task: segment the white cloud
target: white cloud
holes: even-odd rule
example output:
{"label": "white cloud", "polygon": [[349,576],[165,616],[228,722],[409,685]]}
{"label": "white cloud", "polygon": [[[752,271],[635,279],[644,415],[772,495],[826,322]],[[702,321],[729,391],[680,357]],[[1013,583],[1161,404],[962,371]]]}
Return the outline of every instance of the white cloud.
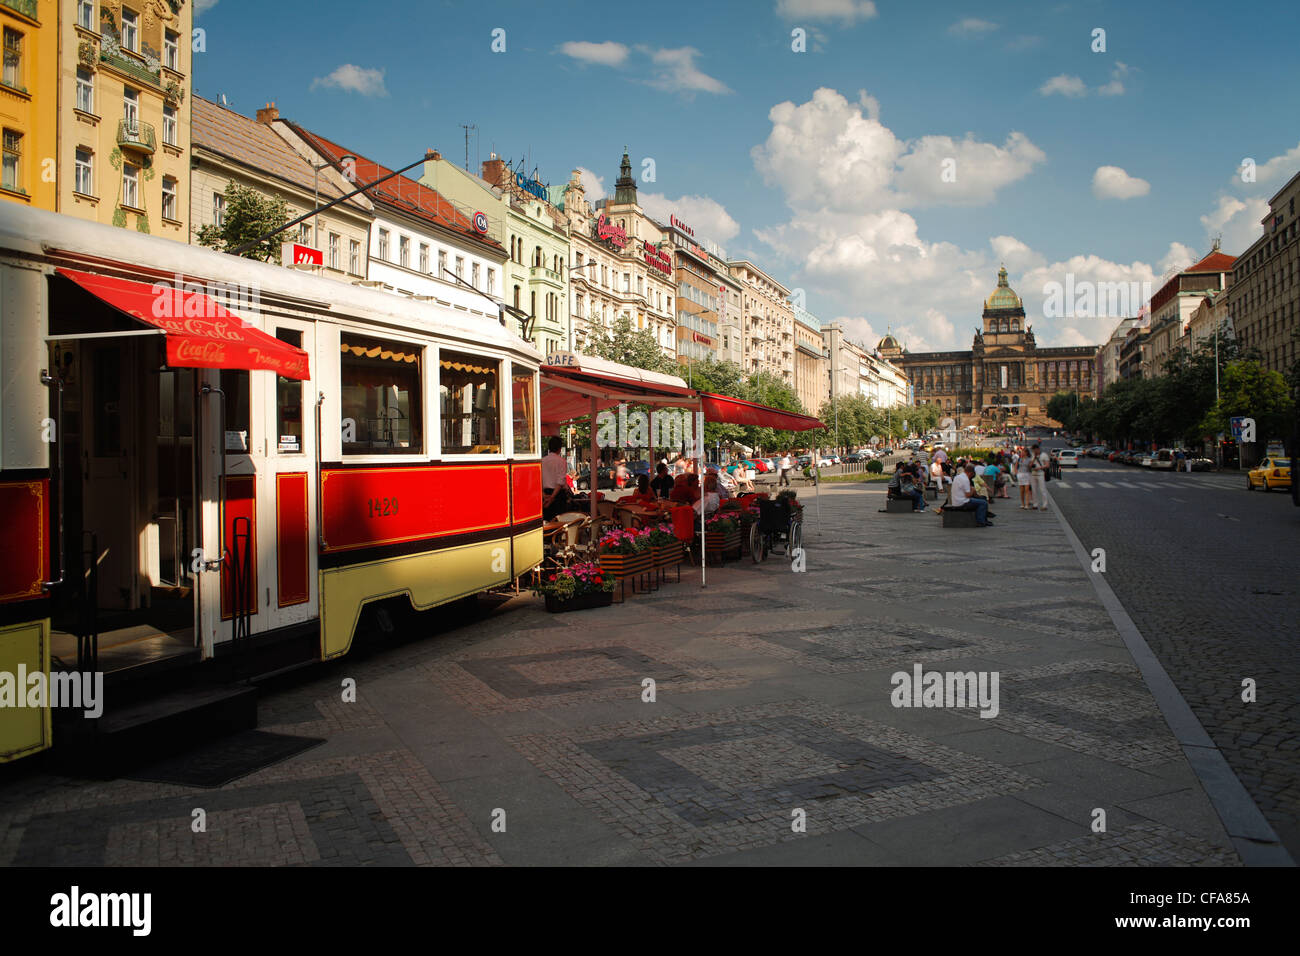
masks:
{"label": "white cloud", "polygon": [[1221,236],[1221,245],[1224,252],[1235,255],[1244,252],[1246,248],[1262,235],[1261,221],[1269,212],[1268,202],[1261,198],[1250,198],[1243,200],[1221,194],[1214,209],[1199,218],[1205,229],[1207,238]]}
{"label": "white cloud", "polygon": [[998,25],[989,21],[976,18],[966,18],[952,24],[947,31],[951,34],[967,36],[980,35],[997,29]]}
{"label": "white cloud", "polygon": [[948,136],[925,136],[910,143],[899,140],[879,119],[879,103],[863,91],[854,103],[835,90],[822,88],[814,92],[811,100],[798,106],[788,101],[774,106],[768,115],[773,127],[765,143],[752,151],[756,166],[768,182],[782,187],[791,206],[820,206],[833,196],[840,207],[853,212],[938,204],[976,204],[990,201],[998,189],[1027,175],[1046,155],[1022,134],[1013,131],[1001,146],[977,141],[969,134],[960,141]]}
{"label": "white cloud", "polygon": [[604,179],[589,169],[579,166],[578,170],[580,174],[580,181],[584,189],[585,198],[590,204],[606,196],[606,189],[604,183]]}
{"label": "white cloud", "polygon": [[1180,271],[1198,261],[1201,257],[1190,247],[1178,242],[1171,242],[1168,253],[1157,265],[1162,276],[1169,275]]}
{"label": "white cloud", "polygon": [[[1275,180],[1288,179],[1300,168],[1300,143],[1297,146],[1261,164],[1257,164],[1255,174],[1257,183],[1266,184]],[[1242,182],[1240,177],[1241,169],[1239,166],[1230,179],[1236,185],[1251,185]]]}
{"label": "white cloud", "polygon": [[1095,197],[1101,199],[1118,199],[1122,200],[1147,195],[1150,190],[1150,183],[1143,179],[1131,176],[1122,168],[1115,166],[1101,166],[1096,169],[1092,183],[1092,190]]}
{"label": "white cloud", "polygon": [[588,63],[609,66],[621,66],[627,59],[630,51],[626,45],[611,41],[600,42],[578,41],[569,41],[560,45],[559,52],[574,59]]}
{"label": "white cloud", "polygon": [[1079,77],[1065,74],[1060,74],[1050,79],[1040,87],[1039,92],[1044,96],[1059,94],[1069,97],[1081,97],[1086,95],[1087,87]]}
{"label": "white cloud", "polygon": [[701,52],[691,46],[672,49],[658,49],[651,54],[656,69],[654,78],[649,85],[671,92],[703,92],[721,94],[733,92],[723,83],[696,68],[695,61]]}
{"label": "white cloud", "polygon": [[194,16],[198,16],[206,12],[216,6],[219,0],[195,0],[194,7]]}
{"label": "white cloud", "polygon": [[335,88],[368,96],[387,96],[388,92],[384,85],[384,69],[365,68],[350,64],[345,64],[338,67],[325,77],[318,77],[312,81],[311,89],[315,91],[318,87]]}
{"label": "white cloud", "polygon": [[1042,41],[1042,37],[1034,35],[1019,35],[1008,41],[1006,45],[1007,49],[1019,51],[1032,48],[1038,46]]}
{"label": "white cloud", "polygon": [[1127,64],[1117,61],[1112,73],[1110,82],[1099,87],[1097,91],[1102,96],[1124,95],[1125,90],[1123,79],[1131,71]]}
{"label": "white cloud", "polygon": [[877,16],[876,4],[870,0],[778,0],[776,7],[776,14],[788,20],[837,20],[850,26],[858,20],[868,20]]}
{"label": "white cloud", "polygon": [[739,224],[730,216],[722,205],[709,197],[697,195],[689,195],[671,199],[661,194],[639,192],[638,200],[645,212],[657,221],[667,224],[673,215],[690,225],[700,239],[724,243],[736,236],[740,230]]}

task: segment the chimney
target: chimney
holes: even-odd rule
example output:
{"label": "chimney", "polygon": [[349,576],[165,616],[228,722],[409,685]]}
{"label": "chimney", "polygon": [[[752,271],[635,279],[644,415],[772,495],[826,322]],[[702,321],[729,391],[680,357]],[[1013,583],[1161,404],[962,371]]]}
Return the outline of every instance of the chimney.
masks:
{"label": "chimney", "polygon": [[440,151],[436,150],[432,150],[432,161],[440,161],[442,158]]}
{"label": "chimney", "polygon": [[269,125],[280,117],[274,102],[268,102],[265,107],[257,110],[256,118],[259,123]]}
{"label": "chimney", "polygon": [[482,163],[481,177],[491,185],[503,187],[508,185],[505,161],[493,155],[491,159]]}

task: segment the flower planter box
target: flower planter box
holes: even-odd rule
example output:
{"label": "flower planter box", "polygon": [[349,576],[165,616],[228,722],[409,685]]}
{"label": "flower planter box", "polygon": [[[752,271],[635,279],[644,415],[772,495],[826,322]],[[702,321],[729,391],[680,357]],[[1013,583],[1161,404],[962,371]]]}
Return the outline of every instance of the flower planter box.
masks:
{"label": "flower planter box", "polygon": [[705,538],[705,549],[707,553],[725,555],[735,552],[738,556],[741,548],[741,533],[738,529],[730,532],[720,532],[706,531]]}
{"label": "flower planter box", "polygon": [[546,610],[551,613],[560,613],[598,607],[606,607],[611,605],[613,596],[612,591],[603,591],[578,595],[568,599],[562,599],[552,593],[545,596]]}
{"label": "flower planter box", "polygon": [[653,566],[653,556],[650,550],[629,555],[621,554],[605,554],[598,556],[599,564],[604,572],[616,578],[625,578],[647,573]]}
{"label": "flower planter box", "polygon": [[684,559],[683,545],[679,542],[657,546],[652,549],[653,558],[652,563],[655,568],[673,567],[682,563]]}

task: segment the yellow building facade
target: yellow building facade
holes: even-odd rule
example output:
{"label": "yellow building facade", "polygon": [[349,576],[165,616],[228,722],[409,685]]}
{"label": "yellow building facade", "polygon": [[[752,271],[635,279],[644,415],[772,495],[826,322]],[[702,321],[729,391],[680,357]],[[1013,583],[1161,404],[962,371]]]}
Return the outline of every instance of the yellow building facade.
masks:
{"label": "yellow building facade", "polygon": [[192,82],[192,3],[187,0],[59,0],[61,53],[58,80],[58,212],[186,242],[190,209],[190,89]]}
{"label": "yellow building facade", "polygon": [[56,208],[56,169],[58,38],[59,0],[0,0],[0,29],[3,33],[3,72],[0,76],[0,123],[3,139],[3,165],[0,169],[0,198],[48,210]]}

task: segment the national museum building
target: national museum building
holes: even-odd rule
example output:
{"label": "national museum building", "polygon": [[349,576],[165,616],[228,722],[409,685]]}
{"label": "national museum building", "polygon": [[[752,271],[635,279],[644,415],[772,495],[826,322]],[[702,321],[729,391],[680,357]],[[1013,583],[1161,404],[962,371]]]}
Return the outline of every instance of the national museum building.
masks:
{"label": "national museum building", "polygon": [[1022,299],[1009,287],[1006,268],[999,269],[997,286],[984,303],[982,331],[976,331],[970,351],[912,353],[905,350],[891,334],[880,340],[878,354],[904,369],[912,386],[912,401],[914,405],[935,404],[960,427],[973,426],[985,428],[1004,422],[1011,427],[1061,427],[1046,414],[1047,402],[1057,391],[1076,391],[1081,395],[1095,395],[1094,359],[1097,351],[1095,346],[1038,348],[1032,328],[1026,325]]}

